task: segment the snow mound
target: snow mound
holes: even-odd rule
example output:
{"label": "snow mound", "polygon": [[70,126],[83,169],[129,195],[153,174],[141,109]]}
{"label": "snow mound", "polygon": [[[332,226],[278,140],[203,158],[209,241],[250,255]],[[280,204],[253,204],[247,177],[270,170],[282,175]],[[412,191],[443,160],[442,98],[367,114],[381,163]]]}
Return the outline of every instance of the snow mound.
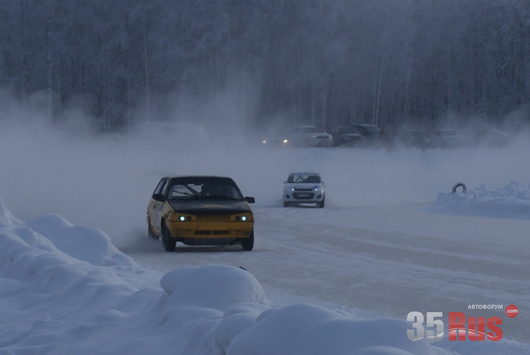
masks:
{"label": "snow mound", "polygon": [[265,304],[265,295],[261,286],[255,278],[248,272],[239,268],[225,265],[209,265],[205,266],[191,267],[174,270],[165,274],[162,278],[160,283],[162,288],[174,304],[177,304],[185,302],[197,306],[224,310],[238,303]]}
{"label": "snow mound", "polygon": [[244,332],[231,343],[227,350],[227,355],[252,355],[283,354],[300,355],[323,354],[345,355],[356,354],[407,355],[416,354],[420,355],[449,354],[438,349],[436,353],[433,347],[423,342],[410,342],[406,336],[406,329],[410,327],[405,321],[390,319],[384,319],[369,321],[356,321],[330,310],[318,306],[306,304],[296,304],[262,313],[255,325]]}
{"label": "snow mound", "polygon": [[505,187],[495,190],[490,190],[484,184],[466,193],[440,193],[432,208],[436,211],[447,213],[474,215],[492,217],[517,218],[522,218],[526,219],[530,218],[530,185],[522,184],[512,182]]}
{"label": "snow mound", "polygon": [[0,199],[0,226],[2,225],[6,225],[19,223],[19,222],[11,213],[5,206],[1,198]]}
{"label": "snow mound", "polygon": [[103,232],[94,228],[82,226],[74,226],[65,219],[59,216],[53,214],[49,214],[30,221],[27,225],[33,230],[47,238],[54,244],[56,248],[69,255],[77,259],[85,261],[95,265],[103,266],[108,265],[135,265],[133,260],[119,251],[112,243],[109,237]]}

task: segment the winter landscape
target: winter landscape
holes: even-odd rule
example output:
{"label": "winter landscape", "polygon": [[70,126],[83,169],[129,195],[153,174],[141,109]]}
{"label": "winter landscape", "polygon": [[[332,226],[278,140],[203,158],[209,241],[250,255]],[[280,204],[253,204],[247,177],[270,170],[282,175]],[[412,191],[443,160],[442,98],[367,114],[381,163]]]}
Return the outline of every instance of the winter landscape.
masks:
{"label": "winter landscape", "polygon": [[[524,1],[341,1],[182,1],[50,2],[0,0],[0,251],[0,354],[99,354],[328,355],[475,355],[530,354],[530,101],[530,6]],[[251,195],[255,242],[251,251],[242,251],[240,245],[177,245],[174,252],[166,251],[158,238],[149,238],[145,216],[156,185],[163,176],[210,175],[232,177],[245,197]],[[317,171],[325,184],[325,205],[285,203],[284,183],[290,172]],[[450,314],[467,317],[456,331]]]}

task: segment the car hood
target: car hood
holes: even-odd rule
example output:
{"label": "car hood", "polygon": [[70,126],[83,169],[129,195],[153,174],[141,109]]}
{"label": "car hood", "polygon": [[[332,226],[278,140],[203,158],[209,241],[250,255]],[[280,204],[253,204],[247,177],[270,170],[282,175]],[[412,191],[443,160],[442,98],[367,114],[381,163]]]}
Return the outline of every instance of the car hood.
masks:
{"label": "car hood", "polygon": [[222,200],[169,200],[168,202],[175,211],[196,215],[234,214],[233,213],[251,212],[251,209],[246,201]]}

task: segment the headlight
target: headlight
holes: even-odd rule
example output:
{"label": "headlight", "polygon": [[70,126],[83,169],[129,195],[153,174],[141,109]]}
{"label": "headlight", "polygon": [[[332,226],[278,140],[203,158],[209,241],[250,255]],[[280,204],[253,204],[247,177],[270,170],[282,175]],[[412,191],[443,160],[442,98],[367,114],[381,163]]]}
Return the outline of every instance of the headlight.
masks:
{"label": "headlight", "polygon": [[265,139],[261,141],[262,144],[266,144],[267,142],[267,140]]}
{"label": "headlight", "polygon": [[295,191],[295,188],[290,188],[290,191],[293,192]]}
{"label": "headlight", "polygon": [[235,218],[236,221],[245,222],[247,222],[251,220],[251,216],[249,215],[236,215]]}
{"label": "headlight", "polygon": [[191,221],[192,219],[192,217],[188,215],[179,215],[178,217],[178,221],[183,222]]}
{"label": "headlight", "polygon": [[282,142],[284,144],[288,144],[289,142],[289,140],[287,139],[283,139]]}

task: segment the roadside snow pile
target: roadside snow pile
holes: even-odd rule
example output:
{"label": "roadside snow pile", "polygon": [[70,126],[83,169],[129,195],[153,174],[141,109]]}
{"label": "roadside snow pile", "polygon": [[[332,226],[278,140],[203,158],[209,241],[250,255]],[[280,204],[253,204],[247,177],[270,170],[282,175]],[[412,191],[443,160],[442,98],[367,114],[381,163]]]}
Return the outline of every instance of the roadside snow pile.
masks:
{"label": "roadside snow pile", "polygon": [[[207,265],[202,267],[192,267],[174,270],[165,274],[160,281],[161,287],[174,304],[185,303],[199,307],[205,307],[219,309],[225,309],[239,303],[265,304],[265,296],[262,287],[251,274],[241,269],[237,270],[232,267],[224,266]],[[194,280],[189,284],[188,280]],[[211,296],[215,293],[215,297]]]}
{"label": "roadside snow pile", "polygon": [[522,184],[512,182],[503,188],[495,190],[489,190],[484,184],[473,190],[464,193],[460,192],[454,193],[440,193],[432,208],[437,211],[446,213],[476,215],[491,217],[524,218],[530,219],[530,185]]}
{"label": "roadside snow pile", "polygon": [[62,217],[51,214],[40,217],[27,223],[28,227],[53,242],[56,248],[69,255],[76,258],[98,266],[111,265],[131,265],[133,261],[118,250],[112,243],[109,237],[103,232],[94,228],[82,226],[74,226]]}
{"label": "roadside snow pile", "polygon": [[[0,354],[186,354],[243,355],[277,354],[304,355],[318,354],[397,355],[442,355],[450,352],[423,342],[410,342],[406,336],[407,323],[401,320],[387,319],[360,321],[324,308],[307,304],[272,307],[267,303],[262,287],[251,274],[240,268],[224,265],[213,265],[183,268],[166,273],[160,280],[160,288],[150,288],[151,282],[147,280],[152,274],[140,268],[111,244],[105,234],[95,229],[74,226],[59,216],[44,216],[26,224],[14,218],[0,202]],[[500,348],[505,343],[499,342],[491,354],[524,353],[518,345]],[[133,277],[145,283],[145,287],[136,287],[128,281]],[[481,348],[476,354],[486,354],[488,349]],[[462,353],[473,354],[467,347]]]}
{"label": "roadside snow pile", "polygon": [[411,342],[406,335],[408,324],[404,321],[387,319],[368,321],[355,321],[345,316],[318,306],[302,304],[296,304],[277,309],[268,310],[260,314],[255,325],[249,328],[239,336],[233,340],[228,349],[227,354],[247,355],[290,354],[310,355],[315,354],[361,354],[400,355],[421,354],[425,355],[450,354],[423,342]]}
{"label": "roadside snow pile", "polygon": [[14,224],[19,222],[18,220],[14,218],[10,212],[5,206],[1,198],[0,200],[0,225]]}

